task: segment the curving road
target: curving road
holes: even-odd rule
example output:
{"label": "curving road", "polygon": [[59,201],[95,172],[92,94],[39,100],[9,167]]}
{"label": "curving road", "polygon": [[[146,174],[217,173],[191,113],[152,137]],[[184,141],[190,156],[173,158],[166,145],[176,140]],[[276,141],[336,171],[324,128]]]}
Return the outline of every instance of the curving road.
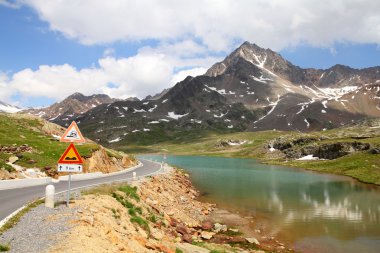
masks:
{"label": "curving road", "polygon": [[[0,190],[0,221],[1,221],[14,212],[23,206],[27,203],[42,197],[44,197],[46,185],[37,185],[39,186],[34,186],[14,189]],[[128,181],[132,180],[133,172],[136,172],[137,177],[141,177],[150,175],[159,172],[161,169],[161,165],[157,163],[142,159],[143,166],[137,168],[120,174],[107,176],[91,179],[71,182],[71,189],[85,187],[95,185],[110,183],[120,181]],[[54,184],[56,193],[62,192],[67,190],[68,185],[68,181],[62,181]]]}

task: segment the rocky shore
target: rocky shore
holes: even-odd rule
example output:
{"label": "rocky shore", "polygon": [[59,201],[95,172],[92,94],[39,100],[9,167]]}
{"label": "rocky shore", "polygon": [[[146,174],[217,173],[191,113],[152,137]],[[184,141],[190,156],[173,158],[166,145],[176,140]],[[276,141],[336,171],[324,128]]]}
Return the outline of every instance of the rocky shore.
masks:
{"label": "rocky shore", "polygon": [[[261,252],[290,252],[283,244],[268,236],[264,236],[261,231],[250,230],[250,221],[235,214],[217,209],[215,205],[198,201],[199,192],[192,185],[188,174],[176,169],[166,167],[167,173],[135,181],[130,184],[101,186],[82,193],[81,196],[71,202],[69,210],[73,210],[68,219],[68,212],[61,207],[60,212],[55,212],[44,219],[47,224],[52,220],[60,220],[64,217],[68,225],[50,245],[44,252],[165,252],[170,253],[189,252]],[[17,244],[17,238],[12,238],[12,244]],[[30,229],[26,227],[24,231]]]}

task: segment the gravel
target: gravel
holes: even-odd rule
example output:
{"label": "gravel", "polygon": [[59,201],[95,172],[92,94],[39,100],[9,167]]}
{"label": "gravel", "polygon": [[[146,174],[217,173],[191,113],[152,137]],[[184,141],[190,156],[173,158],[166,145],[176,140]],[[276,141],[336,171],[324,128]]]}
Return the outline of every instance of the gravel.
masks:
{"label": "gravel", "polygon": [[59,241],[64,240],[64,232],[67,231],[75,225],[72,221],[79,219],[76,215],[77,211],[75,208],[68,208],[63,204],[59,205],[55,208],[46,208],[43,204],[27,212],[14,227],[6,231],[0,237],[0,244],[6,245],[10,244],[10,252],[14,252],[21,253],[26,252],[30,253],[37,252],[47,252],[49,248],[56,244]]}

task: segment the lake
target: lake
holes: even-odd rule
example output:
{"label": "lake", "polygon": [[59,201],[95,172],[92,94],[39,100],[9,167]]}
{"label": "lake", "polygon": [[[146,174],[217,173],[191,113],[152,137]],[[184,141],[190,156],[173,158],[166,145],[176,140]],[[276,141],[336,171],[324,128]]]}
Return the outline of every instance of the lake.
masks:
{"label": "lake", "polygon": [[263,165],[253,159],[189,156],[169,156],[165,159],[159,155],[145,155],[139,157],[165,162],[185,169],[190,175],[193,183],[204,195],[203,200],[216,204],[220,207],[249,216],[259,217],[268,221],[273,233],[280,238],[291,243],[297,252],[332,252],[336,253],[359,252],[380,253],[380,187],[359,183],[348,177],[315,173],[303,170],[271,165]]}

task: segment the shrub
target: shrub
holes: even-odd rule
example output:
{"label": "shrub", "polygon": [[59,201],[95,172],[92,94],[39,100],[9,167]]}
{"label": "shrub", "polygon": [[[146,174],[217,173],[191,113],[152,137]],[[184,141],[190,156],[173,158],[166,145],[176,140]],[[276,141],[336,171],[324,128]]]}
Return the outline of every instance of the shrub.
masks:
{"label": "shrub", "polygon": [[0,244],[0,252],[5,252],[10,250],[10,249],[9,245],[4,245]]}
{"label": "shrub", "polygon": [[147,232],[148,232],[148,235],[150,235],[150,229],[147,221],[141,217],[137,216],[132,216],[130,220],[132,223],[136,223]]}
{"label": "shrub", "polygon": [[137,187],[132,187],[128,185],[125,185],[120,187],[117,189],[125,193],[127,196],[132,198],[136,200],[137,201],[141,200],[140,199],[140,198],[137,193]]}

